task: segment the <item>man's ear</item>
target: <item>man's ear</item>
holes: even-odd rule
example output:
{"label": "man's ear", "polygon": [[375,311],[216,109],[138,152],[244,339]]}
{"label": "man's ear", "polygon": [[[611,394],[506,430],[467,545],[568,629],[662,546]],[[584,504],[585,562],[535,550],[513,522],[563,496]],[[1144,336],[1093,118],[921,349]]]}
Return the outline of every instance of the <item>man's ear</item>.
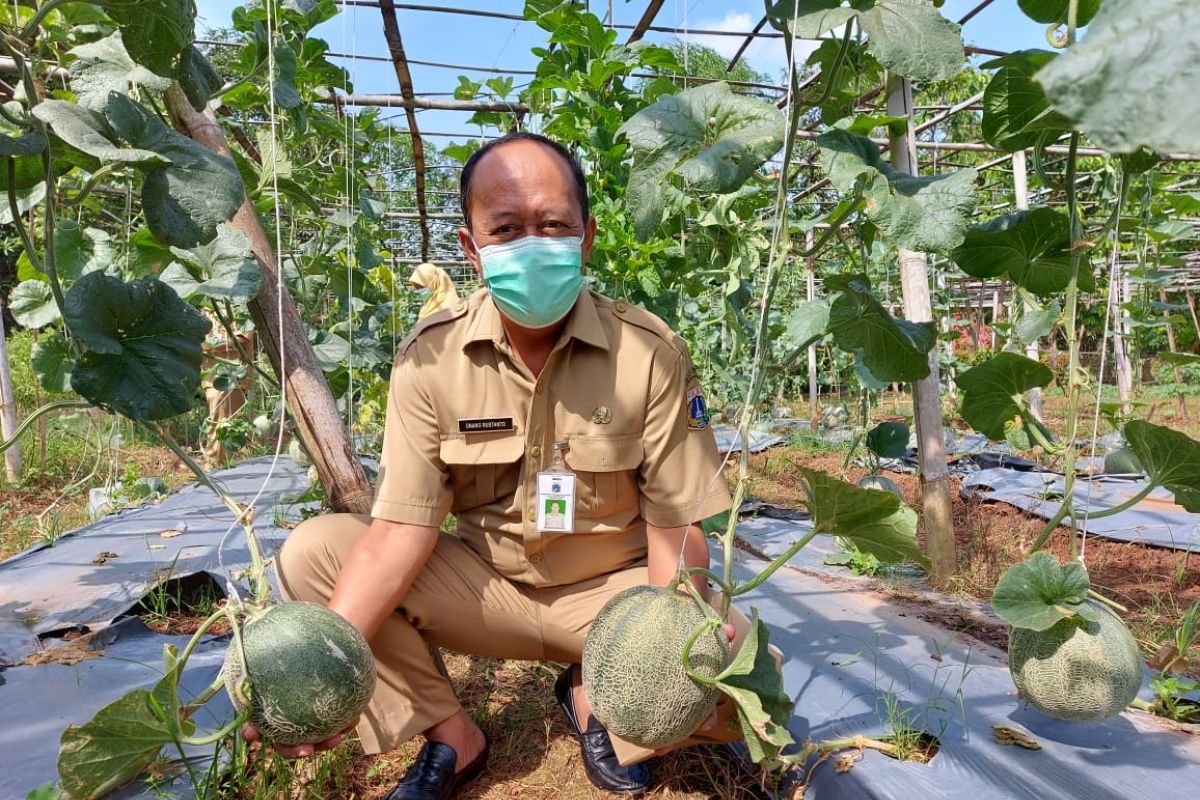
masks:
{"label": "man's ear", "polygon": [[582,247],[583,264],[586,266],[588,260],[589,260],[594,241],[597,228],[597,223],[594,216],[589,216],[585,226]]}
{"label": "man's ear", "polygon": [[482,267],[479,257],[478,250],[473,242],[469,228],[463,227],[458,228],[458,237],[462,251],[467,259],[471,262],[480,278],[482,279]]}

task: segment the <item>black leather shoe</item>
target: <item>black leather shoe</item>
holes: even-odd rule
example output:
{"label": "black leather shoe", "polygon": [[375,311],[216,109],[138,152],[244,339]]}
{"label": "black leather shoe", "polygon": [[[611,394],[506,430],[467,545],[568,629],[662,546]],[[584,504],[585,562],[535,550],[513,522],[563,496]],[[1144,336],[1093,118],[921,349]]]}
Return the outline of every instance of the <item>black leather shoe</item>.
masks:
{"label": "black leather shoe", "polygon": [[420,751],[414,763],[395,787],[385,796],[384,800],[449,800],[456,797],[461,788],[479,775],[486,768],[489,752],[489,744],[485,738],[484,748],[477,757],[460,771],[455,773],[457,754],[453,748],[441,742],[428,741]]}
{"label": "black leather shoe", "polygon": [[574,708],[571,690],[572,677],[577,665],[572,665],[565,670],[556,681],[554,689],[556,697],[580,743],[582,758],[586,773],[592,784],[601,789],[630,796],[637,796],[646,792],[650,787],[652,777],[650,768],[644,763],[623,767],[617,760],[608,732],[595,716],[590,716],[586,730],[580,730]]}

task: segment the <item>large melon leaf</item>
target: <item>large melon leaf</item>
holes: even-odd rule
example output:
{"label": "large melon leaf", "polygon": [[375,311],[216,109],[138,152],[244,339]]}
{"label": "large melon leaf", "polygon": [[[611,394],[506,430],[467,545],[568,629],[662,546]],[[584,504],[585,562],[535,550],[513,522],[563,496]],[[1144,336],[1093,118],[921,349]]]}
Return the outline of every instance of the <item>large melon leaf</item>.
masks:
{"label": "large melon leaf", "polygon": [[35,279],[21,282],[12,290],[9,300],[9,310],[16,321],[24,327],[35,329],[55,323],[60,319],[60,312],[54,300],[51,288],[47,282]]}
{"label": "large melon leaf", "polygon": [[984,115],[981,124],[981,132],[988,143],[1007,152],[1031,147],[1044,140],[1051,141],[1071,128],[1069,121],[1052,109],[1044,90],[1034,79],[1035,73],[1059,56],[1052,52],[1040,50],[1024,50],[1011,53],[983,64],[981,68],[997,70],[985,88],[983,100]]}
{"label": "large melon leaf", "polygon": [[63,393],[71,390],[70,375],[73,366],[72,354],[69,343],[59,331],[52,331],[43,335],[33,344],[31,352],[31,365],[43,389],[51,393]]}
{"label": "large melon leaf", "polygon": [[109,16],[118,23],[123,44],[133,60],[159,75],[177,77],[177,58],[195,40],[194,23],[196,8],[193,0],[140,0],[133,2],[126,0],[95,0]]}
{"label": "large melon leaf", "polygon": [[189,411],[200,383],[201,345],[212,324],[164,283],[152,277],[126,283],[117,278],[94,272],[84,276],[66,295],[66,317],[70,329],[86,350],[73,368],[71,388],[90,401],[136,420],[158,420]]}
{"label": "large melon leaf", "polygon": [[198,293],[206,297],[245,301],[257,295],[261,282],[261,272],[246,235],[230,225],[223,223],[217,227],[217,235],[211,242],[188,249],[171,247],[171,251],[184,263],[174,262],[160,275],[160,279],[172,286],[180,296],[186,299]]}
{"label": "large melon leaf", "polygon": [[1044,551],[1039,551],[1011,567],[1002,575],[993,592],[992,605],[997,614],[1015,627],[1040,631],[1048,629],[1062,620],[1078,616],[1088,619],[1096,619],[1096,609],[1086,602],[1090,585],[1086,570],[1077,562],[1062,564],[1052,555]]}
{"label": "large melon leaf", "polygon": [[59,277],[68,284],[73,283],[85,274],[96,271],[103,271],[111,265],[117,256],[110,235],[102,230],[89,227],[85,228],[72,219],[61,219],[56,221],[54,233],[54,248],[55,264]]}
{"label": "large melon leaf", "polygon": [[838,347],[848,352],[859,352],[871,374],[880,381],[916,381],[929,375],[928,353],[936,342],[932,326],[892,317],[871,292],[869,280],[865,275],[835,275],[825,278],[825,289],[836,293],[831,300],[828,329]]}
{"label": "large melon leaf", "polygon": [[724,194],[734,192],[771,156],[782,146],[784,122],[781,112],[770,103],[733,93],[726,83],[713,83],[666,96],[634,115],[617,132],[630,143],[633,159],[626,197],[634,217],[636,234],[642,242],[651,237],[661,222],[666,199],[664,182],[677,175],[695,190]]}
{"label": "large melon leaf", "polygon": [[194,722],[178,719],[178,702],[176,689],[182,667],[174,657],[173,647],[166,653],[166,672],[151,690],[136,689],[104,707],[88,722],[81,726],[69,725],[61,735],[58,762],[60,787],[76,800],[89,800],[102,797],[133,779],[154,761],[163,745],[170,743],[180,734],[190,736],[195,730]]}
{"label": "large melon leaf", "polygon": [[1200,152],[1200,105],[1196,102],[1195,89],[1200,83],[1200,4],[1192,0],[1104,0],[1084,39],[1037,73],[1036,79],[1044,87],[1052,105],[1101,147],[1116,153],[1131,153],[1144,146],[1159,152]]}
{"label": "large melon leaf", "polygon": [[[51,130],[65,142],[86,154],[108,162],[125,162],[133,164],[151,164],[166,163],[168,159],[152,150],[129,146],[120,140],[105,117],[100,113],[67,101],[48,99],[35,106],[32,112],[38,119],[50,126]],[[110,97],[119,95],[110,92]]]}
{"label": "large melon leaf", "polygon": [[823,34],[841,26],[856,17],[858,13],[856,9],[842,6],[841,0],[774,0],[767,8],[767,14],[772,26],[781,31],[791,31],[793,36],[803,39],[818,39]]}
{"label": "large melon leaf", "polygon": [[867,432],[865,442],[867,449],[878,458],[885,459],[901,458],[907,453],[910,430],[906,424],[894,421],[884,421]]}
{"label": "large melon leaf", "polygon": [[964,394],[961,409],[962,416],[976,430],[995,440],[1004,439],[1007,426],[1021,413],[1020,398],[1031,389],[1048,385],[1053,380],[1053,372],[1045,365],[1014,352],[1003,352],[959,374],[954,380]]}
{"label": "large melon leaf", "polygon": [[1151,482],[1173,492],[1177,503],[1193,514],[1200,512],[1200,444],[1181,432],[1135,419],[1124,426],[1124,434],[1129,447],[1133,450]]}
{"label": "large melon leaf", "polygon": [[77,59],[67,68],[71,78],[71,89],[76,95],[79,105],[94,112],[103,112],[110,93],[114,91],[127,94],[131,84],[143,87],[155,92],[163,92],[170,87],[171,81],[134,62],[125,48],[119,32],[115,32],[99,40],[74,47],[68,52]]}
{"label": "large melon leaf", "polygon": [[[1069,4],[1070,0],[1018,0],[1018,4],[1021,10],[1033,20],[1044,24],[1065,23],[1067,19]],[[1099,9],[1101,0],[1078,0],[1076,25],[1082,26],[1087,25],[1096,14]]]}
{"label": "large melon leaf", "polygon": [[795,742],[788,728],[795,704],[783,688],[774,658],[769,651],[769,630],[759,617],[757,608],[751,607],[751,627],[731,663],[717,678],[717,687],[734,701],[746,744],[755,763],[774,758],[786,747]]}
{"label": "large melon leaf", "polygon": [[891,492],[863,489],[816,470],[800,467],[808,486],[807,497],[801,500],[812,516],[814,530],[850,539],[861,549],[886,562],[912,561],[928,568],[929,562],[919,549],[916,538],[917,515]]}
{"label": "large melon leaf", "polygon": [[0,135],[0,156],[5,157],[31,156],[40,154],[46,148],[46,137],[41,131],[31,130],[22,133],[18,136]]}
{"label": "large melon leaf", "polygon": [[960,25],[942,16],[932,0],[861,0],[855,5],[863,9],[857,19],[868,37],[870,50],[884,67],[900,75],[921,82],[943,81],[957,75],[962,66],[965,55]]}
{"label": "large melon leaf", "polygon": [[[1071,267],[1069,218],[1058,211],[1043,206],[995,218],[967,229],[963,242],[950,253],[951,257],[962,270],[973,277],[992,278],[1006,275],[1013,283],[1039,295],[1055,294],[1065,290],[1069,282]],[[1087,267],[1080,265],[1080,286],[1088,291],[1095,289],[1094,279]]]}
{"label": "large melon leaf", "polygon": [[962,243],[970,215],[976,204],[976,172],[971,169],[962,169],[934,176],[915,177],[897,171],[881,157],[879,147],[868,138],[833,128],[817,137],[821,163],[833,185],[842,192],[861,191],[866,201],[868,215],[896,245],[917,251],[946,252]]}

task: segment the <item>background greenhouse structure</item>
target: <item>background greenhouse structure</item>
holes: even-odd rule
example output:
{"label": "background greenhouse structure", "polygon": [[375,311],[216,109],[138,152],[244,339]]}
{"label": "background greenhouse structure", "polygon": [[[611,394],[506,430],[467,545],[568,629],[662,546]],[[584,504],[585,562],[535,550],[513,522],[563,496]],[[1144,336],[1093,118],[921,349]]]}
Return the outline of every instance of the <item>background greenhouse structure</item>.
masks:
{"label": "background greenhouse structure", "polygon": [[[415,271],[437,266],[461,299],[486,289],[460,247],[459,172],[479,146],[515,130],[540,132],[565,144],[584,166],[599,233],[586,272],[590,289],[656,313],[683,339],[704,387],[736,512],[707,519],[715,582],[757,613],[753,697],[742,709],[746,745],[687,748],[656,759],[654,798],[1187,798],[1200,780],[1200,227],[1200,6],[1189,0],[521,0],[409,3],[386,0],[16,0],[0,14],[0,146],[5,194],[0,209],[0,797],[382,798],[411,764],[421,742],[367,756],[354,737],[317,758],[293,762],[243,741],[219,672],[246,619],[279,596],[269,560],[299,521],[324,511],[370,511],[393,359],[431,295]],[[442,653],[464,706],[492,739],[491,765],[466,798],[597,798],[552,693],[557,665]],[[1035,678],[1023,652],[1055,635],[1064,641],[1038,656],[1067,677]],[[1099,713],[1088,704],[1125,681],[1131,692]],[[775,679],[765,640],[784,656]],[[1089,661],[1065,663],[1085,639]]]}

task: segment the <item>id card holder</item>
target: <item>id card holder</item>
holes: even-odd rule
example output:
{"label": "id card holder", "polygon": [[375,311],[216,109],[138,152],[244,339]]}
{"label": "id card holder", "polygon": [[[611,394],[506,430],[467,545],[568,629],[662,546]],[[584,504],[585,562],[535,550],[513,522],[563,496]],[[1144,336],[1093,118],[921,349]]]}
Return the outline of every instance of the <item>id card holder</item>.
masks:
{"label": "id card holder", "polygon": [[562,453],[566,448],[566,443],[555,443],[553,461],[549,468],[538,473],[537,480],[536,528],[539,532],[556,533],[573,533],[574,523],[576,488],[576,476],[563,462]]}

